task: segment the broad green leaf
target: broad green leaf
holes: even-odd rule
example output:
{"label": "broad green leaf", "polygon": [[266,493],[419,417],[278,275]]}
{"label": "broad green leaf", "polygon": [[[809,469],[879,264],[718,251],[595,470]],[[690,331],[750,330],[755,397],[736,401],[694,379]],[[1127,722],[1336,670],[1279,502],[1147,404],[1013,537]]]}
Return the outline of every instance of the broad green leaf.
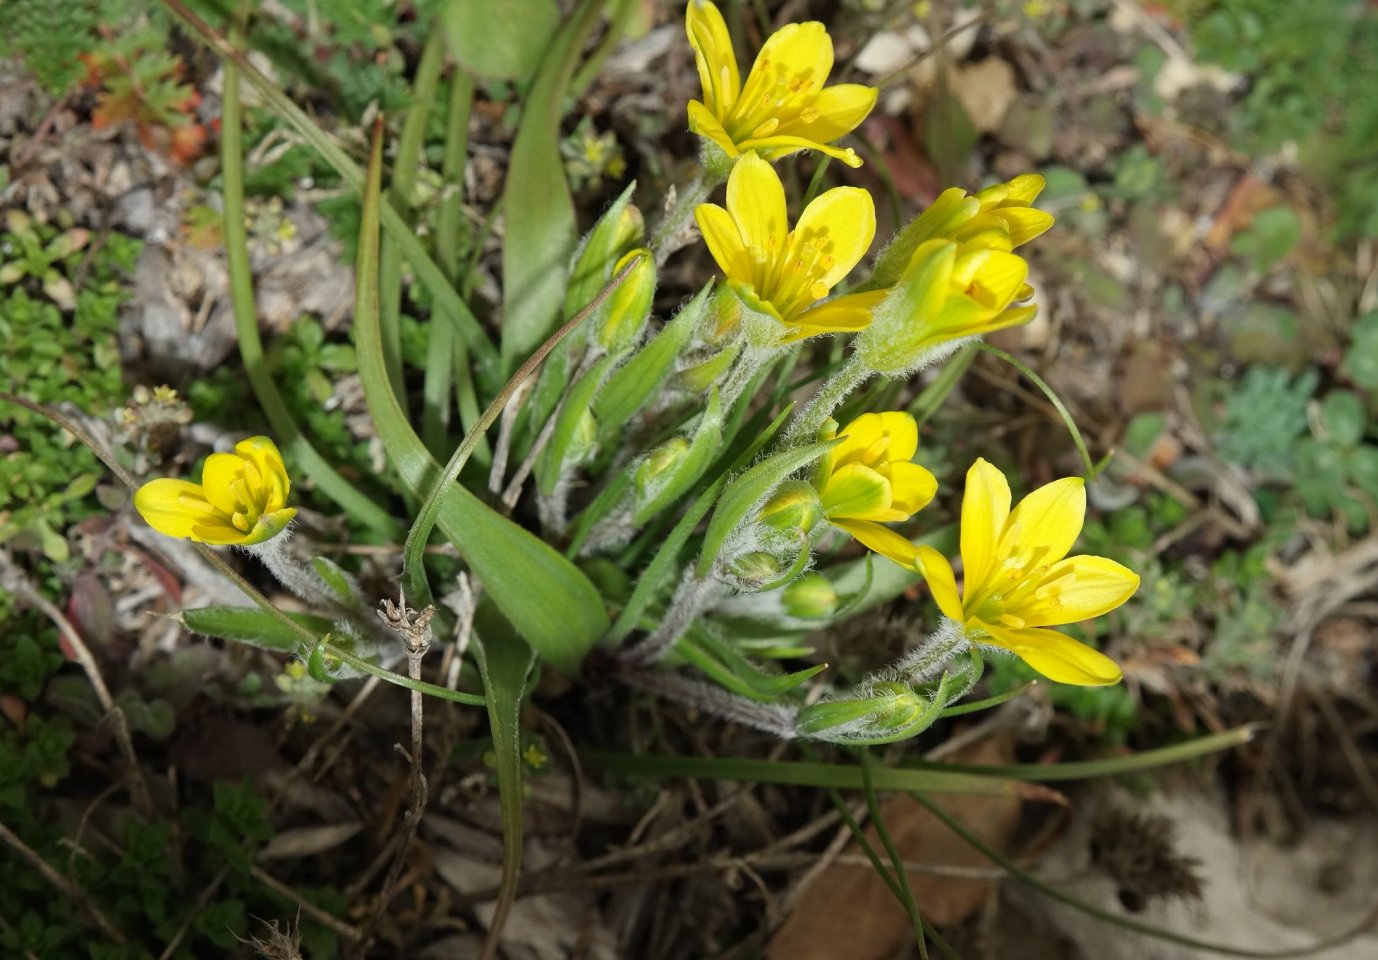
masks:
{"label": "broad green leaf", "polygon": [[491,79],[513,80],[524,86],[536,71],[560,23],[560,10],[554,0],[491,0],[482,4],[468,0],[454,0],[441,7],[442,23],[453,55],[464,68],[479,76]]}
{"label": "broad green leaf", "polygon": [[707,304],[710,286],[706,286],[639,351],[612,375],[598,397],[593,411],[606,435],[619,433],[642,408],[670,375],[677,359],[690,338]]}
{"label": "broad green leaf", "polygon": [[790,475],[812,463],[840,441],[831,441],[788,448],[772,455],[735,478],[725,489],[708,527],[697,567],[697,576],[706,577],[730,536],[749,520],[751,512],[762,502]]}
{"label": "broad green leaf", "polygon": [[[276,617],[254,607],[213,606],[183,610],[180,615],[188,630],[211,637],[246,644],[264,649],[288,653],[297,652],[303,645],[301,634],[293,630]],[[319,636],[332,630],[332,624],[328,619],[301,613],[287,613],[288,617]]]}
{"label": "broad green leaf", "polygon": [[[575,672],[586,653],[607,630],[609,622],[599,595],[591,582],[568,560],[526,529],[495,512],[461,485],[453,484],[441,503],[436,523],[484,586],[485,592],[542,659],[567,672]],[[441,469],[421,442],[388,384],[377,318],[377,276],[380,140],[375,139],[370,179],[365,194],[357,273],[356,332],[359,354],[359,372],[367,404],[387,454],[407,488],[420,499],[428,495]]]}
{"label": "broad green leaf", "polygon": [[[502,257],[504,298],[501,354],[504,370],[511,371],[549,335],[556,323],[565,295],[569,258],[576,239],[575,211],[559,149],[563,99],[580,51],[601,10],[602,0],[583,0],[547,48],[523,107],[522,119],[511,150],[503,201],[505,228]],[[485,5],[484,16],[492,16]]]}

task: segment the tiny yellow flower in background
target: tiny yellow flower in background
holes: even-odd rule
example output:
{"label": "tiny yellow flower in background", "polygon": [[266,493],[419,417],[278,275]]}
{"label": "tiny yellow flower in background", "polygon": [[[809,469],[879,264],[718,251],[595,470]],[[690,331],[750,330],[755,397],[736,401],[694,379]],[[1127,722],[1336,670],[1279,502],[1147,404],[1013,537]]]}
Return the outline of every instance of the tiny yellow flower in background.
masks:
{"label": "tiny yellow flower in background", "polygon": [[[1028,264],[1012,250],[1047,230],[1054,223],[1051,215],[1030,206],[1044,185],[1043,177],[1029,173],[969,196],[962,189],[950,189],[901,233],[894,248],[911,251],[889,296],[873,310],[874,324],[856,344],[858,358],[872,370],[897,375],[923,363],[945,344],[1027,322],[1036,314],[1036,307],[1017,305],[1034,294],[1027,282]],[[899,269],[892,263],[878,265],[877,274]]]}
{"label": "tiny yellow flower in background", "polygon": [[1031,492],[1011,511],[1011,492],[1003,473],[982,458],[968,472],[961,517],[961,546],[965,583],[960,596],[951,564],[932,547],[917,547],[917,564],[944,615],[962,625],[969,640],[1010,650],[1043,675],[1057,682],[1086,686],[1114,684],[1123,678],[1119,667],[1106,656],[1050,628],[1099,617],[1123,604],[1138,589],[1139,577],[1124,566],[1106,558],[1082,555],[1067,557],[1084,524],[1085,490],[1081,478],[1060,479]]}
{"label": "tiny yellow flower in background", "polygon": [[700,204],[694,213],[709,250],[734,290],[753,310],[773,316],[783,324],[786,343],[817,334],[865,329],[870,322],[872,308],[885,296],[884,291],[852,294],[819,304],[865,255],[874,237],[876,226],[874,204],[867,190],[842,186],[823,192],[806,207],[794,229],[789,231],[785,192],[779,177],[767,161],[749,153],[739,160],[728,178],[726,208],[710,203]]}
{"label": "tiny yellow flower in background", "polygon": [[816,468],[813,480],[826,520],[872,550],[906,567],[914,564],[915,548],[908,539],[880,524],[907,520],[932,501],[938,483],[931,472],[911,461],[918,449],[918,428],[914,417],[904,412],[864,413],[839,431],[836,421],[827,420],[819,437],[824,441],[840,435],[845,438],[828,452]]}
{"label": "tiny yellow flower in background", "polygon": [[857,168],[862,163],[853,150],[826,145],[855,129],[875,106],[877,89],[857,84],[824,85],[833,64],[832,40],[821,22],[789,23],[765,41],[743,85],[728,31],[719,9],[709,0],[689,0],[686,11],[686,33],[694,49],[704,100],[688,102],[689,129],[718,145],[731,159],[749,151],[758,151],[770,161],[802,149],[817,150]]}
{"label": "tiny yellow flower in background", "polygon": [[232,453],[214,453],[205,460],[201,483],[159,477],[141,486],[134,496],[134,506],[149,525],[165,535],[216,545],[248,546],[261,543],[280,533],[297,513],[285,504],[291,486],[280,452],[271,439],[259,435],[239,442]]}

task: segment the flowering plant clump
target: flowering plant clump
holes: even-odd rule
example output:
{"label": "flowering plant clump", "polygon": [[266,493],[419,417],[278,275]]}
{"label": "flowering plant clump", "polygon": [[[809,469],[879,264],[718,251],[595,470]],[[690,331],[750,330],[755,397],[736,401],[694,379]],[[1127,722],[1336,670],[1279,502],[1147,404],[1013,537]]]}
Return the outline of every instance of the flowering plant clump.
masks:
{"label": "flowering plant clump", "polygon": [[[1054,629],[1109,614],[1137,590],[1138,576],[1110,559],[1070,554],[1085,517],[1084,480],[1069,477],[1035,489],[1014,507],[1007,478],[983,458],[971,466],[961,510],[961,577],[940,549],[939,480],[920,460],[920,421],[903,406],[915,393],[907,378],[987,333],[1030,321],[1037,309],[1023,248],[1054,225],[1036,205],[1044,179],[1029,173],[973,192],[952,187],[884,242],[868,270],[878,224],[873,196],[859,186],[825,186],[826,156],[858,164],[854,151],[836,146],[874,107],[877,90],[854,84],[826,85],[833,58],[829,34],[818,22],[789,24],[767,37],[743,81],[722,13],[708,0],[689,0],[684,14],[704,97],[688,104],[689,128],[706,140],[700,177],[666,202],[659,222],[647,223],[630,184],[610,203],[579,244],[555,237],[556,200],[574,200],[535,158],[569,90],[543,70],[532,83],[512,149],[504,205],[504,308],[465,299],[381,195],[382,134],[375,138],[363,206],[354,333],[360,383],[382,447],[416,511],[400,520],[331,470],[299,435],[292,446],[319,495],[335,499],[373,538],[402,543],[401,585],[410,597],[444,596],[447,611],[410,614],[404,603],[384,611],[410,659],[426,650],[430,618],[478,644],[485,684],[500,657],[526,655],[573,675],[596,645],[622,681],[779,736],[852,744],[887,743],[917,736],[980,681],[985,654],[1013,653],[1052,681],[1085,686],[1116,683],[1122,675],[1114,660]],[[303,564],[279,537],[294,515],[284,463],[272,441],[258,436],[206,459],[201,482],[154,479],[138,490],[135,507],[160,532],[213,545],[244,545],[331,626],[304,651],[315,680],[337,680],[341,667],[386,675],[386,639],[353,577],[320,556]],[[785,674],[778,659],[809,656],[808,635],[894,601],[925,580],[938,607],[926,632],[914,616],[907,654],[838,690],[819,663]],[[397,257],[379,256],[380,223],[430,295],[425,367],[408,378],[399,328]],[[717,274],[688,298],[661,291],[669,256],[697,238]],[[773,164],[800,150],[826,154],[793,223],[788,189]],[[433,90],[442,69],[446,31],[437,31],[424,56]],[[540,262],[564,287],[532,294],[530,264]],[[464,569],[428,560],[427,544],[445,539]],[[425,129],[431,97],[417,95],[407,128]],[[550,202],[545,220],[527,206],[534,195]],[[577,33],[551,50],[580,50]],[[526,667],[498,663],[518,681]],[[237,114],[225,125],[236,150]],[[225,635],[244,636],[243,617]]]}

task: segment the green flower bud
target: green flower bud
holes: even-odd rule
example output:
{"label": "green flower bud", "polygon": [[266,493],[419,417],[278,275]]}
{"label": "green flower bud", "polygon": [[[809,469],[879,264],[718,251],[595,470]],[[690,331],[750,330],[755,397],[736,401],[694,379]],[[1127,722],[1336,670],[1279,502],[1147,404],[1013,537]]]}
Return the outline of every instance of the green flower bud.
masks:
{"label": "green flower bud", "polygon": [[584,462],[592,457],[597,448],[598,426],[596,419],[591,412],[585,411],[579,419],[565,453],[565,459],[567,463],[576,464]]}
{"label": "green flower bud", "polygon": [[785,609],[790,615],[802,619],[821,619],[831,616],[840,606],[840,599],[830,580],[819,574],[811,573],[803,576],[786,586],[782,594],[782,602]]}
{"label": "green flower bud", "polygon": [[633,345],[639,337],[650,315],[656,283],[656,270],[651,250],[638,247],[621,258],[612,269],[611,276],[615,277],[630,264],[634,264],[629,274],[603,305],[596,318],[595,338],[607,353],[619,353]]}
{"label": "green flower bud", "polygon": [[640,499],[648,499],[653,496],[668,478],[672,476],[688,454],[690,447],[689,441],[684,436],[675,436],[652,450],[637,468],[634,478],[634,482]]}
{"label": "green flower bud", "polygon": [[782,483],[761,509],[758,517],[761,522],[778,531],[797,535],[801,540],[806,538],[825,515],[817,492],[811,484],[796,479]]}
{"label": "green flower bud", "polygon": [[644,233],[644,221],[639,209],[629,202],[634,183],[615,201],[587,236],[572,268],[566,296],[564,315],[569,318],[586,306],[603,288],[615,273],[613,266],[627,251],[639,243]]}
{"label": "green flower bud", "polygon": [[753,551],[738,556],[727,563],[727,572],[740,588],[751,590],[756,590],[781,578],[789,570],[789,565],[775,556],[764,551]]}
{"label": "green flower bud", "polygon": [[698,331],[700,336],[709,343],[720,344],[730,339],[740,325],[745,308],[739,296],[727,285],[719,285],[715,290],[700,322]]}

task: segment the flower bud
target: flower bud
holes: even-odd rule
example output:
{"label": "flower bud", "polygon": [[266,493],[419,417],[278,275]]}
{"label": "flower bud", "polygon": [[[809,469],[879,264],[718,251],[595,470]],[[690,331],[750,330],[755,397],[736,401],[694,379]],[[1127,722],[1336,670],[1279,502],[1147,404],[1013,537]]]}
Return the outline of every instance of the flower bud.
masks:
{"label": "flower bud", "polygon": [[782,483],[761,509],[758,517],[760,521],[775,530],[796,535],[801,540],[805,539],[825,515],[817,492],[812,485],[803,481],[793,480]]}
{"label": "flower bud", "polygon": [[690,449],[689,441],[684,436],[676,436],[652,449],[641,463],[635,472],[634,481],[639,499],[649,499],[654,495],[668,478],[674,475],[678,467],[682,464]]}
{"label": "flower bud", "polygon": [[594,299],[615,273],[613,266],[624,253],[640,242],[644,232],[644,222],[639,209],[629,201],[634,183],[612,205],[589,233],[573,265],[567,290],[564,314],[570,318]]}
{"label": "flower bud", "polygon": [[831,616],[839,607],[840,599],[831,582],[821,574],[811,573],[803,576],[786,586],[782,594],[782,602],[785,609],[790,615],[802,619],[821,619]]}
{"label": "flower bud", "polygon": [[750,591],[755,591],[780,579],[788,570],[790,565],[770,553],[763,551],[752,551],[733,558],[727,565],[727,574],[738,588]]}
{"label": "flower bud", "polygon": [[621,258],[614,266],[611,276],[616,277],[631,264],[630,272],[597,313],[594,337],[607,353],[619,353],[634,345],[649,319],[656,283],[656,270],[651,250],[638,247]]}
{"label": "flower bud", "polygon": [[566,462],[572,464],[582,463],[591,458],[596,451],[597,447],[598,427],[596,419],[590,411],[584,411],[578,421],[564,455]]}

